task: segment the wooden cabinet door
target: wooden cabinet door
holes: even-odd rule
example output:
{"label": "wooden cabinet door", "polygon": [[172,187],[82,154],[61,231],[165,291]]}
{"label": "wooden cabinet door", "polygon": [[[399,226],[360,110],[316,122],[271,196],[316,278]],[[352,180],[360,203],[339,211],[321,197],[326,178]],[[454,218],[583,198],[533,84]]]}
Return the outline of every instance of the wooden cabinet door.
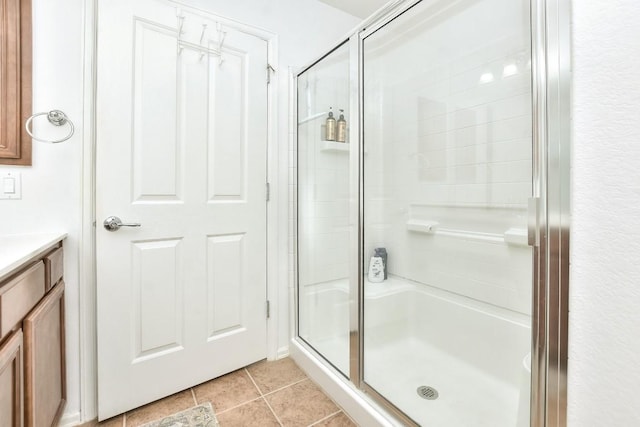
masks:
{"label": "wooden cabinet door", "polygon": [[45,297],[23,321],[25,354],[25,426],[50,426],[57,422],[62,413],[66,399],[65,356],[64,327],[64,282],[60,281]]}
{"label": "wooden cabinet door", "polygon": [[23,371],[22,367],[23,361],[23,335],[21,329],[11,335],[0,348],[0,427],[21,427],[23,424]]}

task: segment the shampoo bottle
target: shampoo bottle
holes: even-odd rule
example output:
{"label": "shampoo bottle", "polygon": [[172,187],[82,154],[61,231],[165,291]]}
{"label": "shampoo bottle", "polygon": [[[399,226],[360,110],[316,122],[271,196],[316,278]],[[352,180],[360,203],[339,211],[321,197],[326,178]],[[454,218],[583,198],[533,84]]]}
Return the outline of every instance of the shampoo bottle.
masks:
{"label": "shampoo bottle", "polygon": [[340,115],[338,120],[337,121],[337,134],[336,141],[339,142],[345,142],[346,140],[346,121],[343,114],[344,110],[340,109]]}
{"label": "shampoo bottle", "polygon": [[326,120],[326,140],[331,141],[335,141],[336,139],[336,120],[334,117],[330,106],[328,116]]}

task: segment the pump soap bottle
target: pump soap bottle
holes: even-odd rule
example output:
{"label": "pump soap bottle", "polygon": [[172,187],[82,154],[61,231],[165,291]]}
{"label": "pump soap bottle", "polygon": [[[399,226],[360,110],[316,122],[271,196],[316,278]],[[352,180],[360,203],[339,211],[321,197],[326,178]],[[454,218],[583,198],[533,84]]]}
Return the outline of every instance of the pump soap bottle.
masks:
{"label": "pump soap bottle", "polygon": [[335,141],[336,139],[336,120],[333,115],[332,108],[333,107],[329,107],[329,111],[328,116],[326,120],[326,140],[329,141]]}
{"label": "pump soap bottle", "polygon": [[345,142],[346,140],[346,121],[343,114],[344,110],[340,108],[340,115],[338,120],[337,121],[337,134],[336,141],[339,142]]}

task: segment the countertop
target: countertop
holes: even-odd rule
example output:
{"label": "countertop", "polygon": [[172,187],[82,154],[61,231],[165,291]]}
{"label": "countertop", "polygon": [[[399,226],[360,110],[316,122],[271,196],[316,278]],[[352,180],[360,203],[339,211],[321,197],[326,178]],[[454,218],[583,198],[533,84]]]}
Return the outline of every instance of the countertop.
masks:
{"label": "countertop", "polygon": [[9,235],[0,235],[0,281],[12,274],[16,269],[33,258],[41,255],[51,247],[61,240],[67,237],[67,233],[61,232],[56,232],[52,233],[27,234]]}

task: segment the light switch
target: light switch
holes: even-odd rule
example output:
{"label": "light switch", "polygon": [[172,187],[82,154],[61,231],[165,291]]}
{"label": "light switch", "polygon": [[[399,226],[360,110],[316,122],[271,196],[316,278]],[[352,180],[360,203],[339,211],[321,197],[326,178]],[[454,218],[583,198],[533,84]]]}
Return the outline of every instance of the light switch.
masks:
{"label": "light switch", "polygon": [[21,199],[21,174],[18,172],[7,172],[1,173],[0,171],[0,199]]}
{"label": "light switch", "polygon": [[15,194],[15,178],[11,177],[4,177],[3,180],[3,185],[4,193],[7,194]]}

